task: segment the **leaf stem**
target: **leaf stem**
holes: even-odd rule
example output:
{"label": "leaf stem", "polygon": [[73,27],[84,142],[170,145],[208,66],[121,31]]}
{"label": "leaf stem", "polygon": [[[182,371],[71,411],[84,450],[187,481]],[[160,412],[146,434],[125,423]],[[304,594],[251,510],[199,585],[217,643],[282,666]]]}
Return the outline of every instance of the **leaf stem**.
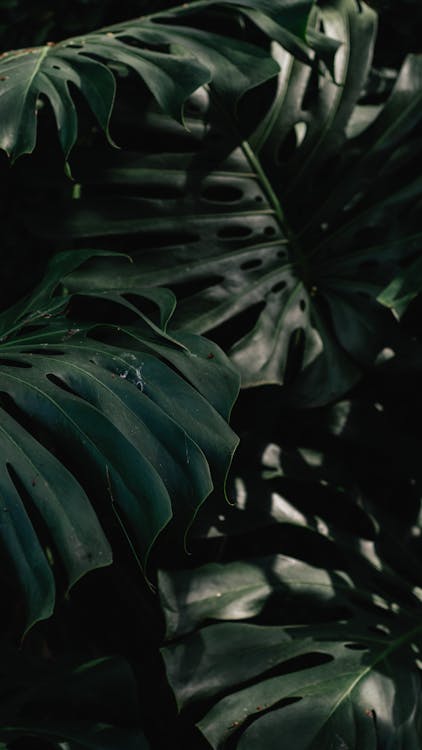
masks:
{"label": "leaf stem", "polygon": [[306,285],[306,277],[307,261],[287,221],[281,204],[262,166],[259,158],[251,147],[248,141],[244,140],[241,145],[243,150],[258,178],[270,204],[274,211],[283,232],[293,253],[292,262],[300,267],[302,280]]}

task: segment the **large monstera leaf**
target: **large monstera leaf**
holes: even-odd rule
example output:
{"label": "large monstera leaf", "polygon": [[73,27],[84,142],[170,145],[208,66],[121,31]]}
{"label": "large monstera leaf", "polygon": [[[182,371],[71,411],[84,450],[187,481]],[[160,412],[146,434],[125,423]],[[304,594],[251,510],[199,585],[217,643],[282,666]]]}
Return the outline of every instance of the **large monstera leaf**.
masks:
{"label": "large monstera leaf", "polygon": [[[82,307],[93,303],[112,308],[103,326],[72,317],[69,295],[54,294],[61,276],[93,254],[91,250],[55,256],[45,279],[29,299],[2,315],[0,352],[1,466],[0,476],[2,557],[22,591],[26,628],[51,614],[55,599],[55,571],[63,571],[68,588],[89,571],[112,562],[109,534],[117,518],[144,569],[151,545],[174,515],[185,531],[203,500],[212,491],[213,481],[223,482],[237,440],[225,421],[237,391],[237,377],[217,347],[195,336],[169,337],[164,331],[174,306],[174,296],[166,290],[139,290],[129,298],[123,293],[83,295]],[[148,317],[143,311],[146,303],[153,308]]]}
{"label": "large monstera leaf", "polygon": [[[265,50],[244,40],[231,28],[238,18],[244,21],[249,17],[260,27],[270,24],[293,50],[309,61],[309,44],[323,51],[329,61],[336,46],[335,42],[322,43],[320,35],[313,35],[306,41],[306,23],[312,4],[312,0],[296,0],[285,7],[274,0],[262,0],[258,2],[226,0],[201,0],[161,13],[157,13],[57,43],[50,42],[43,46],[3,53],[0,63],[0,116],[2,123],[0,146],[14,160],[21,155],[33,151],[36,141],[38,111],[44,100],[48,102],[54,113],[61,146],[67,157],[75,142],[78,129],[78,109],[75,102],[74,88],[84,97],[102,129],[107,132],[115,95],[116,75],[130,71],[140,77],[165,112],[182,122],[184,102],[200,86],[210,83],[226,102],[233,104],[248,90],[277,74],[278,67]],[[215,14],[219,28],[229,27],[229,34],[206,32],[202,27],[208,23],[216,26]]]}
{"label": "large monstera leaf", "polygon": [[[244,105],[238,124],[227,113],[227,108],[219,95],[202,90],[192,97],[187,109],[188,133],[164,115],[153,111],[135,125],[132,111],[116,113],[116,128],[134,148],[142,136],[142,148],[124,153],[103,153],[75,161],[74,172],[82,187],[81,198],[58,217],[55,226],[39,231],[63,237],[63,228],[82,244],[87,241],[109,248],[129,248],[135,259],[134,267],[116,274],[111,261],[104,260],[94,283],[105,286],[139,284],[171,286],[180,300],[171,326],[209,334],[229,348],[231,358],[240,371],[245,386],[269,383],[289,385],[289,397],[313,406],[330,401],[347,391],[386,346],[395,347],[397,330],[392,316],[376,298],[420,247],[419,206],[421,182],[414,165],[421,146],[416,130],[420,117],[421,58],[412,54],[405,60],[391,91],[383,96],[371,93],[375,74],[370,68],[376,32],[376,14],[362,3],[360,11],[353,0],[330,0],[312,13],[309,29],[324,29],[326,35],[342,42],[335,56],[334,78],[323,76],[275,43],[272,50],[282,70],[273,91],[258,89]],[[40,225],[35,215],[30,226]]]}
{"label": "large monstera leaf", "polygon": [[[181,708],[196,701],[211,700],[215,704],[199,721],[199,727],[213,748],[223,748],[231,735],[236,741],[231,746],[249,750],[280,747],[280,736],[287,747],[292,744],[301,750],[338,748],[375,750],[380,747],[421,748],[421,701],[420,654],[422,630],[420,622],[421,602],[410,590],[399,592],[400,586],[384,569],[362,564],[361,578],[357,578],[347,570],[325,570],[290,557],[279,556],[254,561],[211,565],[196,571],[163,578],[164,606],[168,607],[169,623],[180,613],[181,620],[199,623],[209,620],[237,620],[258,615],[269,601],[277,602],[283,621],[286,608],[292,625],[272,625],[232,622],[208,625],[163,650],[167,672]],[[335,611],[340,612],[335,623],[310,623],[292,619],[297,607],[302,614],[307,605],[315,615],[315,608],[335,618]],[[351,569],[359,556],[351,554]],[[391,583],[393,593],[385,593]]]}
{"label": "large monstera leaf", "polygon": [[[249,497],[252,487],[246,483],[247,502],[242,501],[243,513],[254,504],[266,515],[265,482],[274,501],[266,521],[287,531],[283,536],[266,535],[265,540],[280,539],[277,546],[292,549],[292,554],[271,554],[263,558],[247,556],[258,531],[250,508],[251,534],[244,559],[207,565],[193,570],[161,572],[160,589],[170,643],[163,652],[167,673],[181,711],[186,707],[213,748],[278,748],[282,743],[303,750],[377,750],[381,747],[420,750],[422,733],[421,652],[422,643],[420,575],[421,477],[417,461],[420,442],[403,433],[404,445],[395,443],[395,432],[388,417],[388,403],[341,402],[331,410],[305,417],[302,438],[293,451],[290,437],[288,449],[272,444],[264,451],[265,477],[260,495]],[[385,459],[393,451],[397,460],[392,470],[387,470]],[[228,523],[223,530],[227,544]]]}

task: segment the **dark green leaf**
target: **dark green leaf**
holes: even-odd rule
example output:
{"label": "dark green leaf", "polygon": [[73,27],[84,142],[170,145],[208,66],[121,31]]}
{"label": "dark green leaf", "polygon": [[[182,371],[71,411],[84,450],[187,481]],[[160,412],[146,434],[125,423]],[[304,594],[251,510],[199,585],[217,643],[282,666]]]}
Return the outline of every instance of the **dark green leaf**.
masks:
{"label": "dark green leaf", "polygon": [[[394,348],[397,334],[394,320],[376,299],[406,259],[417,252],[420,235],[418,212],[410,210],[420,195],[420,178],[413,164],[420,145],[417,135],[420,59],[413,54],[406,60],[391,92],[375,108],[362,97],[370,69],[376,29],[376,15],[366,7],[359,13],[353,0],[334,0],[312,13],[309,29],[314,31],[322,21],[327,37],[341,41],[335,57],[335,83],[274,44],[274,55],[281,68],[277,91],[258,127],[253,126],[248,140],[229,116],[203,90],[192,97],[188,135],[164,116],[152,111],[139,124],[143,134],[143,151],[95,158],[74,168],[83,187],[80,201],[74,202],[50,229],[50,236],[61,236],[64,231],[91,244],[133,248],[134,267],[116,271],[114,261],[99,262],[95,276],[77,273],[77,284],[127,287],[132,284],[165,285],[173,287],[179,302],[171,328],[210,334],[229,349],[231,359],[241,373],[243,385],[284,384],[288,401],[316,407],[348,392],[385,347]],[[165,145],[158,155],[147,152],[154,138]],[[254,111],[254,98],[242,122],[243,131],[249,127],[249,113]],[[127,114],[121,114],[122,133],[128,126]]]}
{"label": "dark green leaf", "polygon": [[[1,430],[0,437],[3,467],[0,476],[2,542],[25,601],[26,627],[51,614],[55,599],[54,566],[59,559],[64,568],[69,588],[88,571],[111,563],[111,550],[105,534],[115,512],[144,568],[153,542],[174,515],[185,529],[213,487],[211,474],[223,484],[237,440],[218,411],[227,417],[236,394],[238,377],[232,368],[224,366],[224,355],[211,345],[215,355],[208,359],[209,346],[197,337],[187,337],[187,345],[177,342],[142,312],[142,299],[154,302],[164,324],[173,308],[173,295],[163,290],[136,290],[138,306],[125,299],[124,294],[93,295],[130,311],[138,322],[130,326],[84,324],[51,312],[51,302],[58,303],[61,298],[51,296],[59,281],[59,272],[75,266],[68,255],[54,258],[44,282],[33,295],[37,309],[25,302],[17,336],[10,333],[0,347]],[[72,299],[64,296],[59,310]],[[198,390],[187,381],[201,382]],[[207,400],[208,393],[218,412]]]}
{"label": "dark green leaf", "polygon": [[[207,0],[188,6],[177,7],[163,15],[158,13],[58,43],[5,53],[0,63],[0,113],[3,125],[0,146],[14,161],[22,154],[33,152],[36,142],[38,109],[47,100],[54,112],[61,145],[66,157],[74,146],[78,130],[78,114],[69,84],[76,86],[87,101],[100,126],[110,139],[108,128],[114,101],[116,83],[113,67],[133,71],[143,80],[165,112],[182,122],[184,102],[198,88],[209,82],[228,104],[233,105],[246,91],[276,75],[278,67],[268,54],[259,47],[229,36],[219,35],[200,30],[189,24],[191,13],[205,13],[220,5],[233,16],[244,11],[247,15],[251,6],[281,34],[285,33],[296,49],[306,56],[305,29],[312,2],[308,0],[289,2],[283,9],[273,0],[216,3],[212,0]],[[181,18],[187,21],[186,27],[179,24]]]}

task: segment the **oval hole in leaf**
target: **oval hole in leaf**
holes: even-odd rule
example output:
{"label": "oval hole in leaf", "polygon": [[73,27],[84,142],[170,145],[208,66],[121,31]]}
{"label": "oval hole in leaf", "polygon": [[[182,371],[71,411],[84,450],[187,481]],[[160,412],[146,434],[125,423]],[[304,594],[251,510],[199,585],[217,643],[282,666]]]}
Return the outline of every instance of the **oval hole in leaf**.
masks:
{"label": "oval hole in leaf", "polygon": [[218,326],[208,331],[206,335],[217,343],[223,348],[230,347],[239,339],[248,333],[255,325],[262,311],[267,304],[263,301],[250,306],[249,308],[240,312]]}
{"label": "oval hole in leaf", "polygon": [[277,665],[271,669],[263,673],[263,677],[267,679],[270,677],[293,673],[328,663],[334,660],[334,657],[330,654],[322,652],[311,652],[288,660]]}
{"label": "oval hole in leaf", "polygon": [[262,265],[262,259],[253,259],[255,260],[251,260],[243,262],[239,267],[243,270],[250,270],[256,268],[257,268]]}
{"label": "oval hole in leaf", "polygon": [[367,650],[367,645],[356,643],[347,643],[349,644],[344,644],[344,647],[350,650],[360,651]]}
{"label": "oval hole in leaf", "polygon": [[276,233],[276,228],[273,226],[267,226],[264,230],[264,234],[268,236],[274,236]]}
{"label": "oval hole in leaf", "polygon": [[161,201],[175,199],[179,198],[183,194],[183,190],[178,186],[163,182],[156,184],[112,184],[103,183],[84,186],[84,192],[85,198],[91,197],[93,198],[104,197],[127,196],[130,198],[157,199]]}
{"label": "oval hole in leaf", "polygon": [[218,203],[233,203],[239,201],[243,196],[243,191],[236,187],[229,185],[210,185],[202,193],[203,198],[208,201]]}
{"label": "oval hole in leaf", "polygon": [[271,293],[277,293],[284,290],[286,288],[287,284],[285,281],[279,281],[281,282],[277,282],[271,289]]}
{"label": "oval hole in leaf", "polygon": [[18,360],[0,357],[0,366],[2,366],[23,369],[29,369],[33,366],[31,364]]}
{"label": "oval hole in leaf", "polygon": [[244,238],[251,235],[253,231],[251,227],[248,227],[244,225],[232,224],[234,225],[228,225],[220,229],[217,234],[222,239],[231,239]]}

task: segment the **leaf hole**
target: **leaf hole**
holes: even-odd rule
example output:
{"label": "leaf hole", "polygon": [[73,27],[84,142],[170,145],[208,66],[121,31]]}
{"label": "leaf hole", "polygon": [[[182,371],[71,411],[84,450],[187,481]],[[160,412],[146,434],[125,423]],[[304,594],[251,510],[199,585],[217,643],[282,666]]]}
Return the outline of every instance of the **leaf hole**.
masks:
{"label": "leaf hole", "polygon": [[270,236],[274,236],[276,233],[276,228],[273,226],[267,226],[264,230],[265,235]]}
{"label": "leaf hole", "polygon": [[304,312],[306,309],[306,303],[304,299],[301,299],[299,305],[302,312]]}
{"label": "leaf hole", "polygon": [[367,650],[367,646],[365,644],[355,643],[347,643],[349,644],[344,644],[344,647],[350,650],[361,651]]}
{"label": "leaf hole", "polygon": [[255,201],[259,203],[262,203],[263,201],[264,200],[262,195],[256,195],[255,197]]}
{"label": "leaf hole", "polygon": [[28,363],[24,362],[20,360],[11,359],[0,356],[0,365],[2,366],[20,369],[31,369],[32,365]]}
{"label": "leaf hole", "polygon": [[207,336],[224,348],[229,348],[237,341],[253,329],[261,313],[267,304],[263,301],[254,304],[233,316],[219,325],[207,332]]}
{"label": "leaf hole", "polygon": [[262,259],[253,259],[255,260],[251,260],[243,262],[239,267],[243,270],[252,270],[252,269],[260,267],[262,264]]}
{"label": "leaf hole", "polygon": [[203,198],[208,201],[214,203],[234,203],[240,200],[243,195],[243,191],[233,186],[227,185],[210,185],[202,193]]}
{"label": "leaf hole", "polygon": [[247,237],[251,235],[253,230],[251,228],[244,225],[233,224],[228,226],[224,227],[218,231],[218,237],[222,239],[238,239]]}
{"label": "leaf hole", "polygon": [[54,64],[53,63],[52,68],[57,70],[61,70],[61,66],[57,65],[58,64]]}
{"label": "leaf hole", "polygon": [[287,287],[287,283],[284,281],[279,281],[281,282],[277,282],[271,289],[271,293],[277,293],[282,291]]}
{"label": "leaf hole", "polygon": [[120,197],[139,198],[153,200],[157,199],[161,201],[180,198],[184,193],[181,187],[164,182],[145,184],[108,184],[105,182],[101,184],[84,185],[84,197],[96,199],[100,197],[108,198],[112,200]]}
{"label": "leaf hole", "polygon": [[[104,249],[121,251],[123,241],[124,243],[125,251],[134,255],[134,262],[139,255],[144,259],[146,250],[158,249],[163,250],[179,246],[185,246],[193,244],[199,240],[199,234],[184,232],[169,232],[152,231],[150,232],[139,232],[132,234],[120,234],[106,236],[96,235],[95,242]],[[86,247],[86,241],[82,236],[76,244],[77,247]],[[94,241],[93,236],[90,240]]]}

